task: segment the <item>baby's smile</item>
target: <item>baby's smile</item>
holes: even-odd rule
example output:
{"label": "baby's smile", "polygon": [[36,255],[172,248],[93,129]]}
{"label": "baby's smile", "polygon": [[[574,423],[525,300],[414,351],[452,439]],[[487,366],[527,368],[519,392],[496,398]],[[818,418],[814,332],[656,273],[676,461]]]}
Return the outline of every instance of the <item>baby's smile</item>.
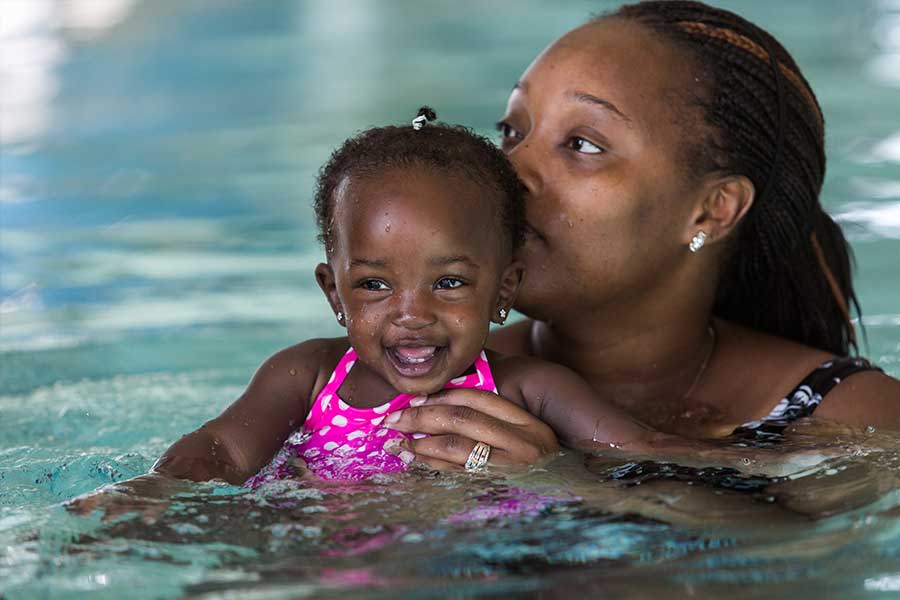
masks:
{"label": "baby's smile", "polygon": [[395,346],[386,347],[386,353],[392,364],[401,376],[413,378],[429,375],[441,362],[446,350],[446,346],[421,345],[408,341]]}

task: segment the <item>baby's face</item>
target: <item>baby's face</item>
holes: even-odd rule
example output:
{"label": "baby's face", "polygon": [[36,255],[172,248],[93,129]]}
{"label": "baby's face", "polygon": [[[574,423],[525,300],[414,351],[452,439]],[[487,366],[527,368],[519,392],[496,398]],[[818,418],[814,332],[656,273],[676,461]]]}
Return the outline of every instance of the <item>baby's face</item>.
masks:
{"label": "baby's face", "polygon": [[509,309],[521,277],[521,267],[512,263],[508,243],[497,214],[497,199],[479,185],[426,168],[393,171],[371,178],[346,180],[335,193],[333,242],[334,248],[328,264],[334,285],[330,285],[321,265],[316,275],[335,309],[343,311],[350,341],[362,361],[379,374],[399,392],[425,395],[441,389],[446,382],[466,371],[484,345],[492,318],[496,320],[500,308]]}

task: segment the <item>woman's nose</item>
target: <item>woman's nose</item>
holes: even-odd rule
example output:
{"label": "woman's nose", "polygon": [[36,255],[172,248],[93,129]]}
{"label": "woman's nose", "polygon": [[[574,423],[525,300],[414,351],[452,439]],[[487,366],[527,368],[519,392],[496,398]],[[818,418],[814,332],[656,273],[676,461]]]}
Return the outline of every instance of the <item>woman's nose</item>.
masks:
{"label": "woman's nose", "polygon": [[537,146],[526,138],[510,150],[507,155],[516,172],[528,190],[529,194],[533,196],[539,193],[542,181],[539,168],[540,161]]}
{"label": "woman's nose", "polygon": [[398,300],[392,321],[397,326],[412,330],[416,330],[421,329],[433,324],[436,320],[431,304],[426,294],[420,293],[408,293],[402,295]]}

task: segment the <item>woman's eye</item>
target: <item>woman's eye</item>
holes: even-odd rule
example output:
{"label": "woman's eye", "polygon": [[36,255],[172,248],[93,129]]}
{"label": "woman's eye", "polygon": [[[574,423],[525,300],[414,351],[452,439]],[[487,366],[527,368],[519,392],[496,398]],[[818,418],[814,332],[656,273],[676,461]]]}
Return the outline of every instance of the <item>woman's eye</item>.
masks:
{"label": "woman's eye", "polygon": [[605,150],[585,139],[580,137],[572,137],[568,143],[569,147],[577,152],[585,154],[600,154],[606,151]]}
{"label": "woman's eye", "polygon": [[514,142],[521,139],[521,134],[513,127],[509,124],[503,121],[499,121],[495,126],[500,135],[501,142],[505,144]]}
{"label": "woman's eye", "polygon": [[368,291],[383,291],[391,289],[384,281],[373,279],[369,279],[371,280],[366,280],[361,283],[362,288]]}
{"label": "woman's eye", "polygon": [[464,285],[464,282],[459,279],[450,277],[447,277],[439,279],[435,285],[435,289],[456,289]]}

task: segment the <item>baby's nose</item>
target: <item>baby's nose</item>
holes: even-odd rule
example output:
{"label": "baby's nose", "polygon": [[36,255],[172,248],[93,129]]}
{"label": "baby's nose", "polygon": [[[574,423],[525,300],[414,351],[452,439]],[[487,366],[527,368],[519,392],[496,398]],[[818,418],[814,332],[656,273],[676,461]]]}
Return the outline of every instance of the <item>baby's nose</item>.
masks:
{"label": "baby's nose", "polygon": [[435,322],[436,318],[430,302],[423,294],[415,293],[411,293],[403,296],[398,303],[396,312],[393,321],[395,325],[409,329],[420,329],[429,326]]}

